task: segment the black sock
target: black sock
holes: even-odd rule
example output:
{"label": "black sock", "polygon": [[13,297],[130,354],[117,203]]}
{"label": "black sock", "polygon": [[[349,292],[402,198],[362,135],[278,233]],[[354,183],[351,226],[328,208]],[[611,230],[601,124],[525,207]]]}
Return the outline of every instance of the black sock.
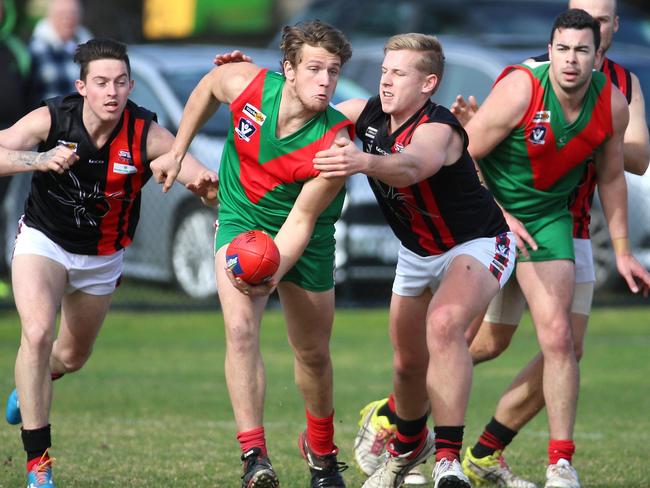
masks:
{"label": "black sock", "polygon": [[460,452],[462,445],[464,430],[464,426],[434,426],[436,453],[436,461],[439,461],[442,457],[460,459]]}
{"label": "black sock", "polygon": [[413,451],[415,449],[421,444],[423,437],[427,432],[426,426],[428,417],[428,413],[416,420],[404,420],[397,416],[396,419],[397,433],[393,441],[394,450],[400,453],[405,453]]}
{"label": "black sock", "polygon": [[377,415],[380,416],[386,416],[391,424],[395,424],[396,422],[397,417],[395,411],[390,408],[390,401],[388,401],[377,410]]}
{"label": "black sock", "polygon": [[492,455],[495,451],[499,450],[502,451],[506,446],[510,444],[517,433],[517,431],[512,430],[499,422],[493,417],[489,423],[485,427],[484,431],[481,435],[478,441],[472,449],[472,454],[477,458],[481,458]]}
{"label": "black sock", "polygon": [[51,429],[49,423],[47,426],[31,430],[21,429],[21,435],[24,448],[27,454],[27,462],[35,458],[40,458],[51,445]]}

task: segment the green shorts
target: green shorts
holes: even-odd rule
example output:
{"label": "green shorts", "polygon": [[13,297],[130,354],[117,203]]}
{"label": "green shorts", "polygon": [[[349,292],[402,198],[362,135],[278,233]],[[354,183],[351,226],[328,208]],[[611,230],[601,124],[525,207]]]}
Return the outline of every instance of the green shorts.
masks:
{"label": "green shorts", "polygon": [[[334,274],[335,266],[334,259],[335,251],[334,230],[332,225],[330,230],[320,231],[316,228],[304,252],[291,269],[282,277],[281,281],[293,283],[305,290],[315,292],[327,291],[334,287]],[[215,252],[224,245],[230,243],[234,237],[245,231],[252,230],[250,225],[242,221],[228,220],[224,222],[220,220],[215,235]],[[269,229],[260,229],[273,236],[277,233]]]}
{"label": "green shorts", "polygon": [[528,232],[536,242],[539,250],[535,251],[529,248],[530,258],[527,258],[520,253],[516,256],[519,261],[537,261],[568,260],[575,261],[574,249],[572,231],[573,233],[573,221],[570,213],[566,212],[559,214],[528,222],[524,219],[520,219],[525,226]]}

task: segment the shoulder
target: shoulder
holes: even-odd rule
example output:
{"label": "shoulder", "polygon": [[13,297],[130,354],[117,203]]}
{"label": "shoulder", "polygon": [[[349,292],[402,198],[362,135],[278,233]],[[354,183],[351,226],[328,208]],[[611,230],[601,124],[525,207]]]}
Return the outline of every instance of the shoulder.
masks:
{"label": "shoulder", "polygon": [[351,99],[340,103],[335,106],[336,109],[353,122],[357,123],[356,122],[366,106],[369,100],[363,99]]}
{"label": "shoulder", "polygon": [[231,63],[213,68],[211,72],[206,75],[215,89],[224,94],[226,104],[230,103],[240,95],[256,77],[265,75],[269,71],[252,63],[244,62],[238,63]]}

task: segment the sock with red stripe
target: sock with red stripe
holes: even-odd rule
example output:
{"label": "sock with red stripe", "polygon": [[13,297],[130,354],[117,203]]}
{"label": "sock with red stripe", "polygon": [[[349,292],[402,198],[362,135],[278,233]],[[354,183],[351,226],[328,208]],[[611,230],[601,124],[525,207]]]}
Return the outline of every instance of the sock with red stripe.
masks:
{"label": "sock with red stripe", "polygon": [[548,447],[549,464],[556,464],[560,459],[564,459],[571,463],[573,454],[575,453],[575,445],[573,440],[560,440],[550,439]]}
{"label": "sock with red stripe", "polygon": [[392,450],[398,454],[402,454],[410,452],[415,452],[422,445],[428,434],[427,422],[428,414],[426,414],[422,417],[414,420],[405,420],[396,415],[396,419],[395,423],[398,428],[392,443]]}
{"label": "sock with red stripe", "polygon": [[333,425],[334,411],[330,416],[323,418],[314,417],[306,408],[307,428],[307,442],[311,451],[318,455],[324,455],[331,454],[335,449],[334,440],[334,423]]}
{"label": "sock with red stripe", "polygon": [[471,449],[472,455],[477,458],[481,458],[492,455],[497,450],[504,450],[510,444],[517,433],[517,431],[512,430],[499,422],[493,417],[486,426],[477,443]]}
{"label": "sock with red stripe", "polygon": [[263,426],[246,431],[238,432],[237,439],[239,442],[242,453],[246,453],[253,448],[259,448],[261,451],[263,456],[268,456],[265,438],[265,431]]}
{"label": "sock with red stripe", "polygon": [[[51,428],[49,424],[47,426],[36,429],[21,429],[21,435],[24,448],[27,454],[27,471],[29,472],[35,463],[36,464],[51,446]],[[44,459],[48,458],[47,454]]]}
{"label": "sock with red stripe", "polygon": [[434,426],[436,453],[436,462],[437,462],[444,458],[451,460],[455,459],[460,461],[460,451],[462,447],[463,436],[464,430],[464,426]]}
{"label": "sock with red stripe", "polygon": [[388,398],[388,402],[380,407],[377,411],[377,416],[386,416],[391,424],[396,424],[397,419],[395,403],[393,394],[390,394]]}

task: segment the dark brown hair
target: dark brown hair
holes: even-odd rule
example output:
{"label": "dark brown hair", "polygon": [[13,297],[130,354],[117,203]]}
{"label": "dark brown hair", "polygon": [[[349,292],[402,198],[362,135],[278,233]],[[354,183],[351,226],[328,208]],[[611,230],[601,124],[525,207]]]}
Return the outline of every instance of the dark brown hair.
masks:
{"label": "dark brown hair", "polygon": [[85,43],[78,45],[74,55],[74,62],[80,65],[80,79],[85,81],[88,71],[88,66],[91,61],[105,59],[114,59],[122,61],[126,64],[127,72],[130,79],[131,77],[131,71],[129,58],[127,52],[127,46],[120,42],[110,39],[92,39]]}
{"label": "dark brown hair", "polygon": [[289,61],[295,68],[300,62],[300,54],[302,46],[306,44],[313,47],[321,47],[331,53],[339,56],[342,65],[349,60],[352,54],[352,49],[350,44],[345,36],[341,31],[326,23],[317,20],[300,22],[293,26],[284,26],[282,34],[282,38],[280,46],[283,52],[283,61]]}

